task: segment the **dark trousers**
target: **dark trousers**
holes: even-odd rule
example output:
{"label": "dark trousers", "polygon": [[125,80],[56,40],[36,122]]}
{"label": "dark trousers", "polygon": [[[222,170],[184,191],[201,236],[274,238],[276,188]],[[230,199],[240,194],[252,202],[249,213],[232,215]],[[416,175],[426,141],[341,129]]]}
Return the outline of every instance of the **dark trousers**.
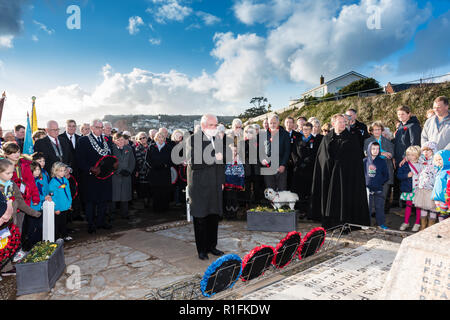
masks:
{"label": "dark trousers", "polygon": [[158,213],[159,212],[164,212],[168,210],[169,209],[169,205],[171,193],[171,186],[156,186],[151,188],[151,190],[153,197],[153,210]]}
{"label": "dark trousers", "polygon": [[55,214],[55,239],[64,238],[68,235],[66,226],[67,222],[67,219],[68,211],[63,211],[58,215]]}
{"label": "dark trousers", "polygon": [[195,239],[198,253],[206,253],[211,250],[216,248],[217,244],[218,231],[219,215],[212,214],[205,217],[201,218],[194,217],[194,225]]}
{"label": "dark trousers", "polygon": [[373,191],[369,192],[369,213],[373,212],[373,209],[375,209],[377,226],[380,226],[385,224],[385,216],[384,209],[385,201],[384,192],[382,191]]}
{"label": "dark trousers", "polygon": [[120,215],[123,217],[127,217],[129,213],[128,206],[128,201],[121,201],[121,202],[114,202],[114,208],[117,208],[117,204],[119,203],[120,205]]}
{"label": "dark trousers", "polygon": [[35,244],[41,241],[42,241],[42,237],[43,219],[42,215],[38,218],[26,215],[25,218],[27,226],[27,240],[22,247],[26,250],[24,251],[29,251]]}
{"label": "dark trousers", "polygon": [[[86,202],[86,219],[88,223],[89,227],[103,227],[105,224],[105,215],[107,207],[107,201],[101,201],[95,202],[89,201],[91,202]],[[94,220],[96,216],[96,221],[94,224]]]}

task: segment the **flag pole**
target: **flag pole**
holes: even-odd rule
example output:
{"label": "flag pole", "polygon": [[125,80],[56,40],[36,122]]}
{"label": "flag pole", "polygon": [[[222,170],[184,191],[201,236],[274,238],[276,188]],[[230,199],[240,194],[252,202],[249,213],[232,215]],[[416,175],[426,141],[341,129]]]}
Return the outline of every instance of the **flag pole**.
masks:
{"label": "flag pole", "polygon": [[6,92],[4,91],[1,98],[0,99],[0,122],[1,124],[2,115],[3,111],[4,103],[6,99]]}

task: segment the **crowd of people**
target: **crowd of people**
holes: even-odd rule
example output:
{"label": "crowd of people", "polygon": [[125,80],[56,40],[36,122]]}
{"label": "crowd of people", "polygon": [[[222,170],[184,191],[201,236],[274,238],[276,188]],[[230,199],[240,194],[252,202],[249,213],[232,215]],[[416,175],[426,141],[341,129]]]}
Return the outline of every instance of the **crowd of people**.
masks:
{"label": "crowd of people", "polygon": [[[42,215],[44,201],[52,201],[55,205],[55,238],[72,241],[71,221],[86,220],[88,233],[95,233],[97,229],[112,229],[111,216],[129,219],[129,204],[135,199],[142,199],[146,207],[158,213],[166,213],[171,202],[178,207],[184,207],[187,201],[184,192],[188,187],[189,208],[194,218],[196,241],[200,259],[206,259],[208,251],[216,255],[224,254],[215,248],[217,241],[217,231],[211,235],[203,230],[217,229],[218,217],[223,214],[228,219],[235,219],[239,210],[262,204],[270,204],[264,197],[264,189],[271,188],[276,192],[288,190],[298,195],[297,209],[302,217],[321,222],[325,228],[331,228],[347,222],[370,227],[372,213],[378,227],[386,229],[385,214],[392,207],[405,207],[405,222],[398,228],[408,230],[410,217],[415,211],[415,220],[411,231],[418,231],[446,218],[449,212],[448,181],[450,166],[450,118],[447,98],[442,96],[436,99],[423,128],[408,106],[399,106],[397,110],[398,121],[395,132],[391,133],[382,121],[375,121],[368,127],[357,119],[357,111],[353,109],[333,116],[330,123],[323,124],[316,118],[286,118],[283,127],[277,114],[273,114],[264,120],[262,127],[256,124],[244,125],[240,119],[235,119],[228,130],[218,119],[207,115],[191,132],[179,129],[171,133],[165,128],[153,129],[148,132],[140,132],[133,136],[128,132],[117,132],[109,122],[94,120],[89,124],[82,124],[78,135],[76,120],[67,120],[64,132],[56,121],[49,121],[46,128],[33,133],[34,155],[22,155],[26,127],[17,124],[12,132],[3,133],[0,128],[1,153],[0,172],[0,229],[12,222],[18,227],[22,235],[22,245],[15,255],[13,262],[20,261],[31,247],[42,239]],[[210,145],[215,149],[213,160],[221,164],[213,167],[193,161],[195,137],[201,140],[201,152]]]}

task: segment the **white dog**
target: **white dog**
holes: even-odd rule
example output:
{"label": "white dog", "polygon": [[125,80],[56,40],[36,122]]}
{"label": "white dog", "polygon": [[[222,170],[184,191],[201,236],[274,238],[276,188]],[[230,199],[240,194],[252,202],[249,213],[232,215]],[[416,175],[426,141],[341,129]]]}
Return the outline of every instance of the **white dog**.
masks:
{"label": "white dog", "polygon": [[264,195],[265,193],[265,198],[271,201],[273,207],[278,210],[279,209],[285,205],[289,205],[290,209],[294,211],[295,204],[299,199],[298,195],[289,191],[283,191],[277,192],[270,188],[269,188],[265,190]]}

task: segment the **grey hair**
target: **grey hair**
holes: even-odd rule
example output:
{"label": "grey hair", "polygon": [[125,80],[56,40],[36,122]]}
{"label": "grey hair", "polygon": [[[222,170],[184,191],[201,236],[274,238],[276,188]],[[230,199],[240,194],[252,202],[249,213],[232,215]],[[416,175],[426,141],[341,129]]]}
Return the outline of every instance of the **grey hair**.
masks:
{"label": "grey hair", "polygon": [[232,121],[232,125],[233,129],[236,125],[238,125],[242,126],[243,125],[241,120],[238,118],[237,118]]}
{"label": "grey hair", "polygon": [[218,118],[214,115],[210,114],[206,114],[202,116],[201,120],[201,124],[206,124],[206,123],[209,118],[213,118],[217,121],[215,122],[218,122]]}
{"label": "grey hair", "polygon": [[269,114],[268,118],[267,118],[270,123],[270,121],[271,119],[276,118],[278,122],[279,120],[280,122],[279,116],[275,113],[270,115]]}
{"label": "grey hair", "polygon": [[99,122],[102,123],[103,126],[103,122],[99,119],[95,119],[93,120],[92,120],[90,124],[91,126],[95,126],[95,124]]}
{"label": "grey hair", "polygon": [[49,120],[47,123],[47,128],[50,128],[51,123],[52,124],[57,124],[55,125],[59,126],[57,121],[53,120]]}

